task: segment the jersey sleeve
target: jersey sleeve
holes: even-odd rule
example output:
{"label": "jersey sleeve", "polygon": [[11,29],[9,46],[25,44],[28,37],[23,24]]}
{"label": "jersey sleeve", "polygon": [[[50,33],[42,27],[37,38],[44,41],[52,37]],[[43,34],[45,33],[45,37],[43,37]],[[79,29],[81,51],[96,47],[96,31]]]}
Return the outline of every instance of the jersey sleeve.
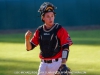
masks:
{"label": "jersey sleeve", "polygon": [[39,32],[40,31],[36,30],[33,36],[30,41],[32,45],[37,46],[39,43],[39,39],[38,41],[39,37]]}
{"label": "jersey sleeve", "polygon": [[67,46],[71,46],[73,43],[67,31],[67,29],[66,31],[63,27],[60,29],[59,30],[57,33],[57,35],[60,40],[61,45],[63,49],[69,47]]}

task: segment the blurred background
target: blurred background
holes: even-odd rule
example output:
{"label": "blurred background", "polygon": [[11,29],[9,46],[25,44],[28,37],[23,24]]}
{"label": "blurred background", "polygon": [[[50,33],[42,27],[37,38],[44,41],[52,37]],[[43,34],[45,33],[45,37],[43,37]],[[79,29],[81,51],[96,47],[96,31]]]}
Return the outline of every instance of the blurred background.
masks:
{"label": "blurred background", "polygon": [[20,29],[31,28],[35,28],[42,24],[41,20],[39,16],[41,15],[37,12],[41,4],[46,1],[46,2],[50,2],[54,4],[58,9],[56,11],[56,15],[57,13],[56,17],[55,22],[58,22],[64,26],[84,26],[99,25],[100,27],[100,0],[62,0],[64,1],[58,0],[0,0],[0,30],[3,29]]}
{"label": "blurred background", "polygon": [[0,0],[0,75],[38,75],[35,73],[37,73],[40,61],[41,61],[38,56],[40,51],[39,46],[38,46],[33,50],[28,52],[26,51],[24,42],[25,38],[24,38],[26,30],[31,30],[33,33],[34,35],[34,32],[38,26],[42,25],[43,24],[40,17],[40,13],[37,12],[40,6],[43,2],[51,2],[59,9],[55,10],[56,14],[55,22],[60,23],[68,32],[73,42],[73,44],[74,45],[70,46],[70,51],[68,60],[66,64],[71,68],[72,75],[100,75],[100,0]]}

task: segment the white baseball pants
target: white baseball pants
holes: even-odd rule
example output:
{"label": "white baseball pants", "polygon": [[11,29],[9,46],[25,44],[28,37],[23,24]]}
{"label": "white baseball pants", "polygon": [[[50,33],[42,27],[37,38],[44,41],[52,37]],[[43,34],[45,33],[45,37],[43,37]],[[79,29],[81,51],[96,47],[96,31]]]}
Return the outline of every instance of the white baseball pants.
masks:
{"label": "white baseball pants", "polygon": [[41,62],[39,67],[38,74],[39,75],[54,75],[54,73],[58,70],[61,65],[62,59],[60,58],[59,57],[58,61],[53,61],[52,59],[52,63],[49,63]]}

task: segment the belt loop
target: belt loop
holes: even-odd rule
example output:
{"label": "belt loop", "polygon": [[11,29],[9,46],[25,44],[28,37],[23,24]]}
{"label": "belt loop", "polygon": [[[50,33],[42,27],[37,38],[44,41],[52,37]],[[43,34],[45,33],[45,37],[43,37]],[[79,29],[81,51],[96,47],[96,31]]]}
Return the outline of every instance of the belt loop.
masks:
{"label": "belt loop", "polygon": [[52,62],[56,61],[54,60],[56,59],[52,59]]}

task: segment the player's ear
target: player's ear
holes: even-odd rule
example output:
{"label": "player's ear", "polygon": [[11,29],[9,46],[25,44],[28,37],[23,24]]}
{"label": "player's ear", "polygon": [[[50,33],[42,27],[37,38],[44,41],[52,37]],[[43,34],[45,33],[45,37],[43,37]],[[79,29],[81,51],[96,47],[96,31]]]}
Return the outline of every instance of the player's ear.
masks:
{"label": "player's ear", "polygon": [[41,18],[42,22],[46,22],[44,20],[44,15],[42,15]]}

